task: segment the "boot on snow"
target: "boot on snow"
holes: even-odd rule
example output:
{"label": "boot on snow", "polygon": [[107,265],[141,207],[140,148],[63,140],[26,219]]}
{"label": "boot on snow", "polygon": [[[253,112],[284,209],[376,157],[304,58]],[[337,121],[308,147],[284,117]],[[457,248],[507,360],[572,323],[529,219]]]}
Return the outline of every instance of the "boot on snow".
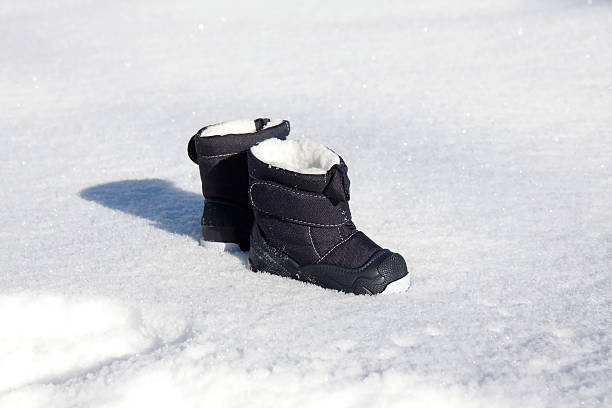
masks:
{"label": "boot on snow", "polygon": [[249,196],[256,220],[251,235],[249,262],[252,270],[267,272],[308,282],[324,287],[355,294],[371,294],[400,292],[407,289],[410,284],[406,263],[401,255],[382,248],[357,229],[351,220],[349,205],[349,182],[346,165],[340,156],[324,146],[306,140],[292,141],[269,139],[251,148],[248,153],[248,161],[250,181]]}
{"label": "boot on snow", "polygon": [[188,142],[188,154],[192,161],[199,165],[204,201],[203,214],[201,218],[202,240],[238,244],[242,250],[248,250],[250,233],[253,222],[253,216],[247,192],[248,188],[247,151],[250,147],[268,138],[285,139],[289,133],[290,126],[288,120],[271,121],[265,117],[253,120],[240,120],[211,125],[201,128]]}

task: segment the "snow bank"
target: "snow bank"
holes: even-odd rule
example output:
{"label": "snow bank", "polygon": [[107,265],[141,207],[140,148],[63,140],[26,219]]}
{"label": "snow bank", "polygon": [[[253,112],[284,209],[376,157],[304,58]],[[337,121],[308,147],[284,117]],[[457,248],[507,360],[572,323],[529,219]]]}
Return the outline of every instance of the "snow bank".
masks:
{"label": "snow bank", "polygon": [[95,368],[100,365],[121,357],[144,350],[151,345],[151,340],[144,336],[138,314],[128,308],[107,299],[93,299],[25,292],[18,294],[0,295],[0,368],[0,393],[22,386],[51,379],[56,382]]}
{"label": "snow bank", "polygon": [[[200,344],[190,341],[178,347],[169,347],[161,349],[146,357],[146,365],[129,359],[115,363],[113,369],[121,369],[122,375],[115,376],[106,371],[95,372],[88,376],[86,385],[82,380],[72,382],[66,386],[31,386],[0,397],[0,404],[35,407],[72,405],[94,407],[130,407],[139,406],[156,407],[179,406],[184,408],[208,406],[237,407],[253,406],[260,407],[318,407],[325,406],[344,407],[365,406],[406,407],[406,401],[410,401],[411,405],[438,408],[455,407],[459,408],[482,407],[504,407],[513,405],[499,395],[450,384],[440,384],[417,377],[396,372],[372,373],[365,376],[326,374],[320,371],[304,372],[299,366],[289,365],[272,369],[260,368],[248,371],[221,361],[215,355],[220,351],[212,344]],[[531,399],[532,406],[539,406],[537,400]]]}

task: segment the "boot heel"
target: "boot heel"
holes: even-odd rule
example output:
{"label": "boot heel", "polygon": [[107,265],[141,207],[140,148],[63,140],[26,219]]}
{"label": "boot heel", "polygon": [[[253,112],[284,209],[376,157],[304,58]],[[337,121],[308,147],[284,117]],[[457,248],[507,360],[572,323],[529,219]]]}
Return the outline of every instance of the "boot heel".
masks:
{"label": "boot heel", "polygon": [[242,251],[249,251],[249,242],[244,231],[242,231],[236,228],[230,227],[202,226],[202,241],[207,242],[211,242],[231,244],[235,244],[239,246]]}
{"label": "boot heel", "polygon": [[299,265],[282,252],[266,243],[257,225],[255,225],[252,230],[251,234],[250,247],[249,264],[253,272],[265,272],[295,279],[299,279],[298,269]]}
{"label": "boot heel", "polygon": [[201,221],[202,227],[202,240],[212,242],[234,243],[239,245],[241,250],[245,251],[249,249],[249,234],[253,221],[253,216],[246,210],[234,204],[220,200],[211,199],[207,199],[204,205],[204,209]]}

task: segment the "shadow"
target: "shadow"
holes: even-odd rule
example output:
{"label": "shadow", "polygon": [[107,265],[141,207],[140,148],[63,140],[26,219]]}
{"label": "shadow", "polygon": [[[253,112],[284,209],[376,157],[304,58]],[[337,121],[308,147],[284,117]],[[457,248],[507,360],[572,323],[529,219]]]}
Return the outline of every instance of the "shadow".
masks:
{"label": "shadow", "polygon": [[203,197],[199,194],[178,189],[169,181],[158,179],[141,179],[139,180],[126,180],[97,185],[85,189],[80,192],[80,197],[89,201],[93,201],[110,208],[119,210],[151,221],[155,227],[173,233],[187,236],[199,241],[201,230],[200,221],[203,205]]}

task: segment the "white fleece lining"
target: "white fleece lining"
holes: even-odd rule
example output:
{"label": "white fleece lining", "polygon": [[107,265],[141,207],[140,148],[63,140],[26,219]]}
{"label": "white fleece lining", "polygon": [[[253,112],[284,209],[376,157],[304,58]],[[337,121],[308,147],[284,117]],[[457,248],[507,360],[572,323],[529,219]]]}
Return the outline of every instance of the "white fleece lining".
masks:
{"label": "white fleece lining", "polygon": [[[199,136],[201,137],[222,136],[230,134],[251,134],[257,132],[256,128],[255,121],[251,119],[241,119],[243,120],[238,120],[220,123],[209,126],[201,132]],[[281,120],[270,120],[262,129],[279,125],[284,121]]]}
{"label": "white fleece lining", "polygon": [[269,165],[302,174],[325,174],[333,166],[340,163],[340,159],[338,155],[331,150],[324,146],[307,139],[293,140],[268,139],[251,148],[251,152],[260,160]]}

